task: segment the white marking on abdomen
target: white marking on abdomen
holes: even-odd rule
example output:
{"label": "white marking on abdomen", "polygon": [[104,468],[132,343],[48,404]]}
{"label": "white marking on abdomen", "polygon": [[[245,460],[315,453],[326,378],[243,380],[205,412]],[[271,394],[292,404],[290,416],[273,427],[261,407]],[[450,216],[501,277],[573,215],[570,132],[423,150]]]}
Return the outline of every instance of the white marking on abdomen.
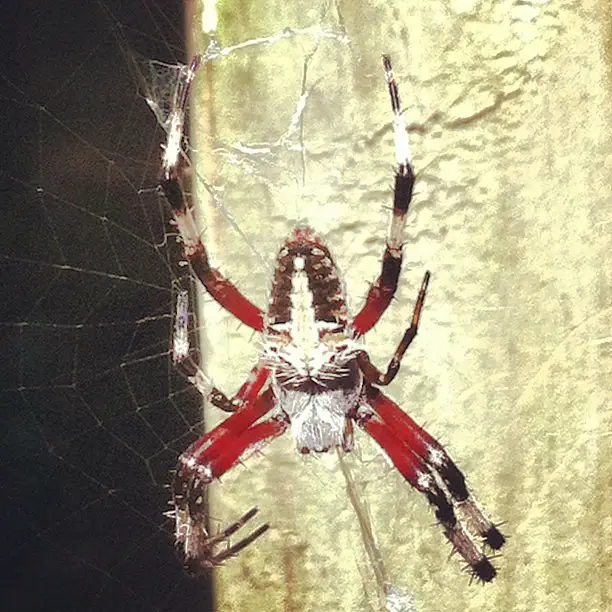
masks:
{"label": "white marking on abdomen", "polygon": [[326,391],[314,394],[300,391],[291,391],[279,390],[279,406],[290,418],[292,435],[295,439],[299,448],[307,448],[314,451],[322,451],[342,445],[344,433],[346,414],[358,403],[359,389],[342,389]]}

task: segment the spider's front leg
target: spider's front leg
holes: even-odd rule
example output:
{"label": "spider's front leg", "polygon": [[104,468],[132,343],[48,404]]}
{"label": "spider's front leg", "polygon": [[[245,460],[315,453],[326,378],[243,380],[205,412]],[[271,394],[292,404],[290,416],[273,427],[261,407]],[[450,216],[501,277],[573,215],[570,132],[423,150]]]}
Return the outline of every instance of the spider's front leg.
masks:
{"label": "spider's front leg", "polygon": [[263,332],[264,326],[264,320],[262,311],[245,297],[241,293],[238,289],[217,270],[211,267],[205,247],[200,238],[193,216],[192,210],[185,205],[185,199],[177,176],[161,182],[161,187],[166,199],[170,203],[175,221],[183,243],[183,252],[191,267],[212,298],[246,325],[257,331]]}
{"label": "spider's front leg", "polygon": [[217,536],[210,537],[206,530],[206,514],[205,499],[207,486],[235,465],[246,452],[259,448],[264,442],[283,433],[289,424],[281,416],[264,418],[275,405],[273,391],[269,389],[261,395],[252,386],[252,391],[244,400],[242,407],[210,432],[195,442],[180,456],[172,485],[173,502],[175,507],[175,534],[177,543],[182,544],[188,568],[195,573],[211,567],[236,554],[268,529],[268,525],[263,525],[241,541],[216,554],[215,547],[220,541],[228,541],[229,537],[256,513],[256,508],[249,511],[241,519]]}
{"label": "spider's front leg", "polygon": [[199,58],[197,55],[186,74],[185,80],[178,99],[172,101],[167,140],[162,157],[162,178],[158,186],[171,207],[174,219],[183,243],[183,253],[195,273],[211,296],[223,307],[248,326],[260,332],[264,330],[264,318],[261,310],[240,293],[238,289],[217,270],[211,267],[205,247],[201,240],[191,209],[187,206],[179,176],[182,155],[181,146],[183,138],[185,111],[190,87],[199,64]]}
{"label": "spider's front leg", "polygon": [[391,62],[388,56],[383,56],[383,64],[392,106],[397,167],[395,178],[393,212],[386,247],[384,253],[381,274],[369,291],[364,305],[352,322],[352,327],[356,336],[362,336],[375,325],[388,307],[397,289],[402,260],[403,234],[410,203],[412,199],[415,177],[411,163],[409,143],[405,122],[401,109],[399,91],[392,72]]}

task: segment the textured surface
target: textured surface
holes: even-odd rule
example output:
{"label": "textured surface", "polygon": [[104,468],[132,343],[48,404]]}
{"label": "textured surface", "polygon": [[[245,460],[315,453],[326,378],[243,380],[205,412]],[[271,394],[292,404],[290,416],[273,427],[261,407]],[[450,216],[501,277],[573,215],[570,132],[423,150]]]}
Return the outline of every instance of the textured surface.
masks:
{"label": "textured surface", "polygon": [[[368,506],[390,583],[414,591],[418,610],[606,610],[611,604],[610,401],[612,357],[610,139],[610,88],[606,50],[610,29],[604,2],[340,2],[323,17],[321,6],[309,3],[222,5],[218,33],[224,46],[291,27],[344,23],[350,44],[324,39],[308,65],[306,88],[309,94],[302,123],[304,155],[290,149],[301,137],[283,141],[301,93],[304,62],[312,47],[311,37],[296,37],[231,55],[201,71],[193,142],[202,156],[198,171],[223,188],[224,201],[260,259],[218,211],[205,210],[205,239],[214,261],[251,299],[265,308],[272,264],[281,243],[298,221],[310,223],[328,245],[344,275],[354,311],[379,270],[391,201],[393,146],[389,103],[380,64],[382,51],[392,56],[410,130],[417,184],[406,233],[405,262],[397,299],[366,342],[372,357],[380,366],[389,358],[409,316],[423,270],[431,269],[432,279],[420,333],[389,391],[399,404],[444,444],[465,473],[478,499],[511,538],[498,562],[499,580],[485,588],[469,587],[458,560],[447,560],[449,549],[423,498],[402,481],[362,432],[357,432],[357,451],[346,460]],[[299,457],[287,435],[212,486],[213,515],[227,523],[256,503],[274,530],[217,573],[219,610],[379,610],[382,602],[337,457]],[[241,383],[260,353],[258,338],[206,302],[203,314],[206,368],[217,384],[230,393]],[[269,144],[254,154],[232,148],[239,141],[244,145]]]}

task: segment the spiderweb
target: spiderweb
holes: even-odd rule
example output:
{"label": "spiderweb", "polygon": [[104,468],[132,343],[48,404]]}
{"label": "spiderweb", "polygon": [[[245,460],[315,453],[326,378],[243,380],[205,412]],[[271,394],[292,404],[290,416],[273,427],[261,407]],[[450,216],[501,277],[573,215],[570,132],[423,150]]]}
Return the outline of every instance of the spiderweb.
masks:
{"label": "spiderweb", "polygon": [[[186,277],[175,241],[168,237],[165,215],[154,191],[160,135],[128,71],[110,25],[100,7],[70,7],[69,15],[50,5],[37,16],[16,15],[32,34],[23,52],[9,34],[2,73],[2,98],[9,120],[3,137],[11,154],[3,164],[2,274],[4,290],[0,318],[3,339],[2,378],[2,473],[7,544],[2,548],[10,568],[5,574],[7,610],[127,609],[135,610],[200,608],[207,602],[208,585],[184,579],[169,538],[170,526],[160,514],[167,501],[168,471],[189,432],[201,420],[198,395],[169,369],[168,354],[173,288]],[[178,60],[181,44],[170,46],[173,20],[180,28],[180,15],[162,14],[159,8],[139,1],[116,16],[141,44],[146,39],[148,52]],[[159,25],[168,34],[152,45]]]}
{"label": "spiderweb", "polygon": [[[172,370],[169,356],[176,292],[192,285],[187,269],[181,265],[180,247],[168,227],[168,216],[154,188],[158,179],[160,145],[165,139],[171,102],[184,75],[180,17],[142,0],[123,7],[109,3],[93,7],[70,7],[69,19],[60,5],[48,6],[37,17],[19,13],[15,18],[31,33],[27,50],[21,52],[14,34],[7,32],[0,93],[8,119],[3,134],[8,155],[2,165],[3,216],[0,259],[4,290],[0,313],[2,341],[1,389],[3,442],[0,466],[4,492],[6,583],[5,605],[12,610],[172,610],[201,609],[210,603],[210,584],[186,578],[172,545],[172,524],[161,516],[169,497],[166,487],[177,456],[197,434],[201,420],[201,399],[193,387]],[[275,142],[258,145],[239,143],[226,153],[228,161],[244,171],[257,171],[251,160],[273,156],[275,148],[291,147],[306,99],[302,94],[287,132]],[[210,60],[251,45],[266,45],[301,33],[290,29],[228,49],[212,45],[207,56]],[[170,64],[148,59],[155,57],[169,58]],[[156,115],[147,111],[143,96]]]}

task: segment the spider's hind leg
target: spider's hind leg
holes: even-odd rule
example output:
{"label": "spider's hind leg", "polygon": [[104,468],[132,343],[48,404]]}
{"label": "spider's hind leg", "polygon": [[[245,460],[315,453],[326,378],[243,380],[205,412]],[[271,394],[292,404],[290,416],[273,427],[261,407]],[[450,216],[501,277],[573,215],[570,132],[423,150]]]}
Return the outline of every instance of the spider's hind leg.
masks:
{"label": "spider's hind leg", "polygon": [[418,425],[388,397],[374,387],[367,385],[367,401],[379,416],[393,431],[403,443],[426,462],[439,476],[465,516],[470,527],[489,546],[495,550],[499,550],[505,543],[504,536],[478,505],[468,489],[464,475],[439,442]]}
{"label": "spider's hind leg", "polygon": [[[236,555],[247,546],[266,532],[271,527],[267,522],[257,528],[247,536],[235,544],[230,545],[223,551],[214,556],[215,564],[220,564],[225,560]],[[215,537],[216,541],[225,541],[229,543],[229,537],[244,525],[244,524],[257,514],[259,508],[253,507],[239,519]]]}
{"label": "spider's hind leg", "polygon": [[429,447],[429,457],[428,462],[437,472],[460,509],[465,516],[469,525],[483,540],[492,550],[500,550],[505,542],[505,537],[479,506],[468,489],[464,475],[440,444],[426,432],[414,424],[428,439],[426,443]]}
{"label": "spider's hind leg", "polygon": [[485,582],[491,581],[496,576],[496,571],[490,560],[471,534],[457,518],[454,505],[436,479],[431,466],[413,449],[407,445],[397,433],[394,427],[375,413],[364,412],[357,417],[358,424],[372,436],[383,448],[395,466],[409,483],[416,489],[425,495],[443,529],[445,535],[453,547],[467,563],[474,576]]}
{"label": "spider's hind leg", "polygon": [[[219,566],[227,559],[233,557],[266,532],[271,526],[267,523],[261,525],[248,535],[237,542],[231,544],[230,537],[258,513],[258,508],[254,507],[249,510],[245,514],[232,524],[215,535],[207,538],[205,545],[209,552],[207,557],[203,561],[202,557],[186,557],[185,562],[185,567],[191,575],[196,576],[213,567]],[[225,543],[225,548],[216,553],[214,548]]]}
{"label": "spider's hind leg", "polygon": [[[267,524],[261,526],[236,544],[229,545],[229,537],[256,514],[256,509],[252,509],[241,518],[219,534],[211,537],[206,530],[207,510],[205,499],[208,486],[237,463],[250,451],[260,448],[265,441],[282,434],[289,424],[281,417],[268,415],[274,406],[274,397],[270,388],[257,396],[258,391],[254,386],[243,406],[215,428],[189,446],[179,457],[177,468],[172,484],[172,501],[174,508],[176,542],[183,547],[187,568],[196,573],[219,564],[226,559],[235,555],[269,529]],[[228,545],[224,551],[216,552],[217,544],[227,541]]]}

